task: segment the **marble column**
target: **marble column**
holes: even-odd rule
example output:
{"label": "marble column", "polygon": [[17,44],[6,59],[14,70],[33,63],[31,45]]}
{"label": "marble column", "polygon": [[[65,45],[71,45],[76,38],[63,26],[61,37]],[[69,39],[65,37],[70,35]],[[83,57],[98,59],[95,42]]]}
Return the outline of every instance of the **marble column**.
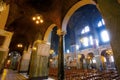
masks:
{"label": "marble column", "polygon": [[3,48],[0,48],[0,73],[2,73],[3,68],[4,70],[5,61],[7,57],[8,50],[4,50]]}
{"label": "marble column", "polygon": [[102,70],[103,66],[102,68],[101,56],[102,55],[95,55],[96,64],[96,68],[99,70]]}
{"label": "marble column", "polygon": [[64,32],[60,29],[58,29],[57,33],[59,36],[59,44],[58,57],[58,80],[64,80],[64,49],[63,38],[65,34],[65,32]]}
{"label": "marble column", "polygon": [[30,59],[31,54],[26,51],[24,51],[23,54],[19,68],[18,72],[19,71],[20,72],[27,73],[28,71]]}
{"label": "marble column", "polygon": [[80,60],[80,69],[83,69],[83,60]]}
{"label": "marble column", "polygon": [[34,41],[36,42],[34,43],[32,52],[31,56],[30,67],[29,76],[30,80],[41,80],[49,78],[48,77],[48,59],[50,48],[50,44],[47,44],[47,43],[43,41],[37,40],[38,41]]}
{"label": "marble column", "polygon": [[9,49],[9,46],[13,33],[11,33],[11,32],[0,29],[0,42],[1,40],[0,45],[0,72],[2,72],[3,67],[4,69],[5,60],[6,60]]}

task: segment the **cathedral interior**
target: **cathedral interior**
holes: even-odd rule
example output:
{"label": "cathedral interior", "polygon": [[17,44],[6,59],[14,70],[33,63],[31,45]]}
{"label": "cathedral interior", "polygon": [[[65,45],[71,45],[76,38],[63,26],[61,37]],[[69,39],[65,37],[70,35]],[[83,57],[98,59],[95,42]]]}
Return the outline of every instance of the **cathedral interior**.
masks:
{"label": "cathedral interior", "polygon": [[[51,78],[55,80],[115,80],[120,80],[120,58],[119,60],[120,54],[120,36],[119,38],[120,32],[120,0],[0,0],[0,80],[19,80],[12,77],[11,79],[6,76],[4,78],[4,73],[13,74],[14,71],[16,75],[17,74],[21,74],[26,77],[19,79],[22,80],[40,80],[47,79]],[[92,77],[91,74],[95,74]],[[17,75],[13,76],[16,77]],[[20,77],[22,76],[17,76]]]}

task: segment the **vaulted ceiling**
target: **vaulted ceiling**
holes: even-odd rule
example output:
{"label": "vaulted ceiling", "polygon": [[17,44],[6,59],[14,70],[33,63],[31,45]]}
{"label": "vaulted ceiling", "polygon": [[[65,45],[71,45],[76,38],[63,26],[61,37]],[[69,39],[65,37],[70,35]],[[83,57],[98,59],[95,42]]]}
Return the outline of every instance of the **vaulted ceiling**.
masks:
{"label": "vaulted ceiling", "polygon": [[[77,2],[81,0],[3,0],[8,4],[10,4],[10,9],[9,14],[5,28],[8,31],[14,32],[14,34],[10,45],[10,49],[13,50],[15,49],[15,47],[18,43],[22,43],[27,46],[31,43],[33,43],[36,38],[36,36],[38,33],[42,36],[41,40],[43,38],[44,34],[48,27],[52,24],[56,24],[58,28],[61,27],[61,22],[63,18],[67,12],[71,7],[72,6]],[[43,19],[45,21],[41,24],[35,24],[35,22],[33,22],[32,17],[36,15],[37,14],[39,14],[43,16]]]}
{"label": "vaulted ceiling", "polygon": [[[8,3],[10,3],[10,11],[8,19],[6,26],[6,29],[10,31],[14,31],[16,35],[17,34],[23,35],[28,37],[29,42],[34,41],[31,39],[34,39],[36,33],[39,31],[41,34],[42,35],[44,34],[48,26],[53,23],[56,23],[56,20],[60,18],[58,17],[59,11],[59,5],[58,8],[56,4],[56,6],[53,6],[57,3],[56,2],[58,3],[60,1],[50,0],[10,0],[12,1]],[[43,16],[44,22],[43,24],[39,24],[37,25],[32,21],[32,17],[36,15],[37,14],[39,14]],[[57,8],[58,10],[58,11],[56,10]]]}
{"label": "vaulted ceiling", "polygon": [[[29,43],[33,43],[36,38],[36,35],[39,33],[42,37],[43,38],[45,32],[50,25],[54,23],[55,24],[60,25],[61,21],[60,23],[61,19],[60,21],[61,15],[60,17],[61,13],[60,14],[61,10],[61,0],[6,0],[7,3],[10,4],[10,10],[7,22],[5,28],[5,29],[9,31],[14,32],[14,33],[11,44],[10,43],[10,47],[13,47],[14,49],[11,50],[14,50],[15,49],[15,46],[19,43],[23,43],[25,45],[29,45]],[[41,24],[36,24],[34,21],[33,23],[32,17],[36,15],[39,14],[43,17],[44,22]]]}

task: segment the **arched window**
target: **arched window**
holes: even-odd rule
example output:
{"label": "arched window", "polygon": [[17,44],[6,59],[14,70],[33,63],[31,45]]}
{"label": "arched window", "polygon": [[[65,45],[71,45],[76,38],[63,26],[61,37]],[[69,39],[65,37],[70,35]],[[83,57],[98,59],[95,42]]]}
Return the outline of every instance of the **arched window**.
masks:
{"label": "arched window", "polygon": [[100,20],[98,23],[98,27],[103,27],[101,26],[105,25],[104,19]]}
{"label": "arched window", "polygon": [[84,37],[80,39],[80,40],[84,47],[85,47],[89,46],[89,41],[88,37]]}
{"label": "arched window", "polygon": [[101,34],[101,38],[103,42],[107,42],[110,41],[109,36],[107,30],[103,30],[102,32],[101,30],[100,36]]}
{"label": "arched window", "polygon": [[98,23],[98,27],[101,27],[102,25],[102,21],[99,21]]}
{"label": "arched window", "polygon": [[90,34],[89,38],[90,42],[90,45],[93,45],[93,38]]}
{"label": "arched window", "polygon": [[90,30],[89,26],[85,26],[83,30],[82,29],[81,34],[83,34],[89,32]]}

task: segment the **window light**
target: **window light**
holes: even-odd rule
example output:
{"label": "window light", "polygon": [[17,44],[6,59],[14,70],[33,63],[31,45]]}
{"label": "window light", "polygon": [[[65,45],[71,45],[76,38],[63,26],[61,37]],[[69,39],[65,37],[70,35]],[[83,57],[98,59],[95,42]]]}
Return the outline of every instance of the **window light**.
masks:
{"label": "window light", "polygon": [[105,25],[104,19],[102,19],[102,24]]}
{"label": "window light", "polygon": [[81,34],[84,34],[85,32],[84,28],[81,32]]}
{"label": "window light", "polygon": [[93,45],[93,37],[91,36],[89,37],[90,41],[90,45]]}
{"label": "window light", "polygon": [[103,42],[107,42],[110,41],[108,33],[106,30],[105,30],[101,32],[101,37]]}
{"label": "window light", "polygon": [[102,22],[100,20],[98,23],[98,27],[101,27],[102,26]]}
{"label": "window light", "polygon": [[81,35],[82,34],[89,32],[90,30],[89,26],[85,26],[85,28],[81,31]]}
{"label": "window light", "polygon": [[70,52],[68,48],[67,51],[68,54]]}
{"label": "window light", "polygon": [[89,32],[90,31],[89,26],[86,26],[84,30],[86,31],[84,32]]}
{"label": "window light", "polygon": [[87,37],[84,37],[83,40],[83,44],[86,48],[88,45],[88,41],[89,41]]}

